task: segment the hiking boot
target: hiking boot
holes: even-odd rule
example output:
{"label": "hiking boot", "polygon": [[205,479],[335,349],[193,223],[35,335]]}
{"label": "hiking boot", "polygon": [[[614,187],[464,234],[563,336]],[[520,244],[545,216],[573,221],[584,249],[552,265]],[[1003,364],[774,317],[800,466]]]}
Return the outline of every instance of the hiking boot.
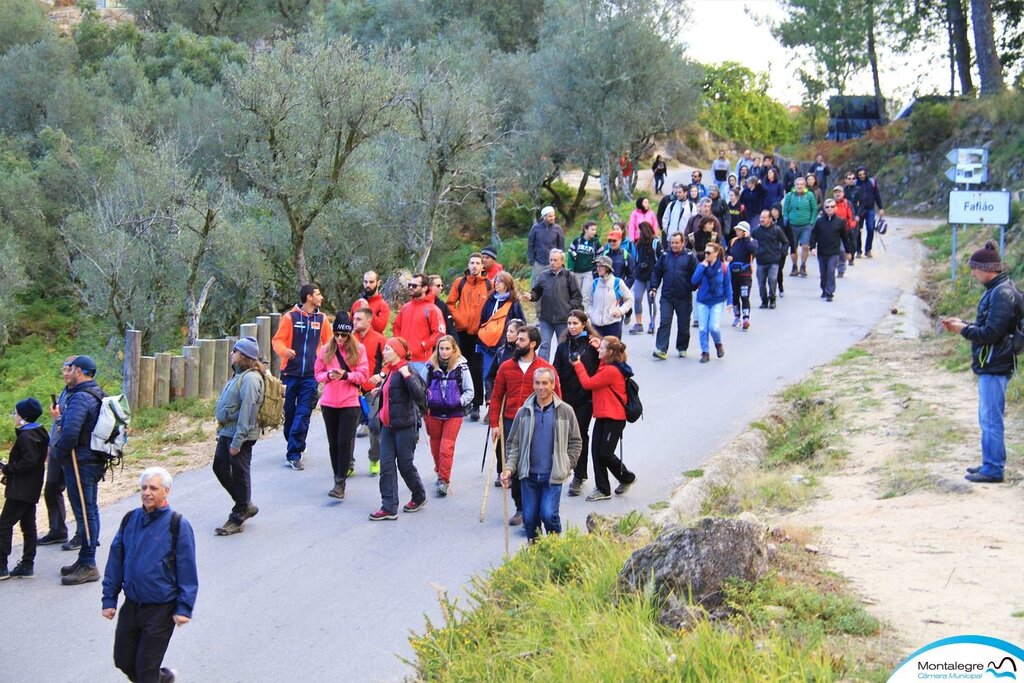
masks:
{"label": "hiking boot", "polygon": [[687,355],[687,351],[685,350],[678,350],[677,353],[679,358],[685,358]]}
{"label": "hiking boot", "polygon": [[743,320],[742,327],[743,330],[749,330],[750,326],[750,322],[749,318]]}
{"label": "hiking boot", "polygon": [[328,494],[330,497],[338,499],[344,499],[345,495],[345,481],[340,481],[342,482],[337,482],[330,492]]}
{"label": "hiking boot", "polygon": [[702,352],[701,355],[700,359],[700,363],[705,363],[709,362],[710,358],[709,353],[707,352]]}
{"label": "hiking boot", "polygon": [[34,578],[34,568],[33,564],[26,564],[23,560],[16,565],[16,566],[9,574],[11,578]]}
{"label": "hiking boot", "polygon": [[398,516],[397,513],[390,513],[382,508],[374,512],[369,514],[368,520],[373,521],[397,520]]}
{"label": "hiking boot", "polygon": [[767,309],[769,308],[769,304],[766,302],[764,301],[763,300],[759,306],[760,309]]}
{"label": "hiking boot", "polygon": [[356,434],[356,438],[363,438],[368,436],[369,432],[368,425],[364,424],[357,425]]}
{"label": "hiking boot", "polygon": [[247,504],[247,508],[243,515],[243,520],[247,520],[257,515],[260,509],[254,504],[250,502]]}
{"label": "hiking boot", "polygon": [[826,302],[832,302],[835,295],[829,294],[826,297]]}
{"label": "hiking boot", "polygon": [[631,335],[643,334],[643,328],[641,324],[633,324],[629,329],[628,333]]}
{"label": "hiking boot", "polygon": [[517,511],[509,521],[508,524],[510,526],[521,526],[523,523],[523,516],[521,511]]}
{"label": "hiking boot", "polygon": [[568,492],[568,496],[572,497],[576,497],[580,495],[583,484],[586,481],[575,476],[569,486]]}
{"label": "hiking boot", "polygon": [[[775,309],[777,304],[776,300],[772,298],[769,302],[768,307],[771,309]],[[780,291],[780,296],[782,295]]]}
{"label": "hiking boot", "polygon": [[480,410],[479,406],[474,405],[469,413],[469,417],[471,421],[480,421]]}
{"label": "hiking boot", "polygon": [[79,561],[76,560],[73,564],[61,567],[60,572],[61,576],[65,576],[69,575],[78,569],[80,565]]}
{"label": "hiking boot", "polygon": [[304,466],[300,457],[297,459],[287,461],[287,466],[293,470],[300,471],[304,469]]}
{"label": "hiking boot", "polygon": [[240,533],[244,530],[242,525],[238,522],[231,518],[229,518],[227,522],[222,526],[215,529],[215,534],[219,536],[228,536]]}
{"label": "hiking boot", "polygon": [[369,465],[369,476],[379,476],[380,472],[380,461],[371,461]]}
{"label": "hiking boot", "polygon": [[966,468],[966,472],[969,474],[976,474],[981,471],[981,467],[979,466],[972,466]]}
{"label": "hiking boot", "polygon": [[37,539],[37,545],[43,545],[62,544],[68,541],[67,533],[59,534],[52,531]]}
{"label": "hiking boot", "polygon": [[735,316],[732,325],[734,327],[739,327],[741,323],[741,319],[739,316]]}
{"label": "hiking boot", "polygon": [[64,585],[78,585],[86,583],[99,581],[101,577],[95,565],[79,565],[74,571],[62,577],[61,582]]}
{"label": "hiking boot", "polygon": [[449,483],[442,481],[438,483],[437,489],[437,493],[438,497],[446,497],[449,492]]}
{"label": "hiking boot", "polygon": [[612,499],[610,493],[605,493],[597,489],[596,488],[593,492],[586,497],[586,502],[592,502],[606,500]]}
{"label": "hiking boot", "polygon": [[76,535],[69,540],[63,543],[60,550],[66,551],[70,551],[77,550],[81,548],[82,542],[81,537]]}
{"label": "hiking boot", "polygon": [[724,357],[725,353],[724,344],[720,343],[715,344],[716,352],[717,357],[720,358]]}
{"label": "hiking boot", "polygon": [[427,503],[427,499],[420,502],[410,501],[402,507],[404,513],[413,513],[417,512],[423,508]]}
{"label": "hiking boot", "polygon": [[616,487],[614,491],[616,495],[622,495],[628,492],[636,482],[636,476],[634,479],[628,482],[622,482]]}
{"label": "hiking boot", "polygon": [[[1002,477],[997,477],[983,474],[980,472],[976,473],[964,475],[966,480],[973,483],[1002,483],[1005,479]],[[869,253],[867,257],[871,257]]]}
{"label": "hiking boot", "polygon": [[656,349],[652,354],[653,357],[658,359],[663,360],[667,359],[667,352]]}
{"label": "hiking boot", "polygon": [[795,277],[799,275],[799,271],[797,266],[795,265],[794,264],[789,274],[790,277]]}
{"label": "hiking boot", "polygon": [[799,276],[802,277],[807,277],[806,263],[800,265]]}

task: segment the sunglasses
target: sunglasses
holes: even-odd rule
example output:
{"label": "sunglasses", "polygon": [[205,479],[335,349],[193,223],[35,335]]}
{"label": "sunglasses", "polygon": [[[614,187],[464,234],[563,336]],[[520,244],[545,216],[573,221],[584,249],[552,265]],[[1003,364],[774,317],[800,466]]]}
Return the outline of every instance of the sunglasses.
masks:
{"label": "sunglasses", "polygon": [[414,288],[420,288],[424,286],[424,285],[414,283],[410,283],[406,286],[411,289]]}
{"label": "sunglasses", "polygon": [[333,334],[337,337],[342,336],[349,336],[351,332],[340,331],[338,331]]}

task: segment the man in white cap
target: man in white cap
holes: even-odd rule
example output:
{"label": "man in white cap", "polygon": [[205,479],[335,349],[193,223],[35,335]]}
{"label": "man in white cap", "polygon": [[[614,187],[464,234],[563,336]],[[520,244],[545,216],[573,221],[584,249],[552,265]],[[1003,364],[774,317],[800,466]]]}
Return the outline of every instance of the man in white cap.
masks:
{"label": "man in white cap", "polygon": [[541,220],[532,226],[528,236],[527,257],[532,266],[532,274],[531,285],[535,284],[540,273],[547,269],[549,264],[549,256],[552,249],[565,250],[565,241],[563,229],[555,221],[555,211],[553,207],[547,206],[541,210]]}

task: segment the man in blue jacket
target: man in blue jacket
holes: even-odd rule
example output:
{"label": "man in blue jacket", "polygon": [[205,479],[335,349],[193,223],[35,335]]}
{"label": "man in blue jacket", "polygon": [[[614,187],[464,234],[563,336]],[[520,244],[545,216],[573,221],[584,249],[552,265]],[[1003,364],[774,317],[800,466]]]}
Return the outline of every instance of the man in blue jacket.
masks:
{"label": "man in blue jacket", "polygon": [[131,511],[125,516],[111,546],[103,581],[102,616],[112,620],[117,613],[118,594],[123,591],[126,597],[117,622],[114,646],[114,664],[132,681],[151,683],[173,683],[176,673],[160,666],[175,626],[182,626],[190,622],[198,590],[198,578],[193,530],[187,521],[171,510],[168,501],[172,477],[163,467],[146,468],[140,477],[142,507]]}
{"label": "man in blue jacket", "polygon": [[692,313],[692,288],[691,279],[697,267],[697,262],[694,256],[683,249],[683,235],[679,232],[675,232],[670,236],[668,252],[663,253],[654,266],[649,287],[649,298],[654,301],[658,288],[664,283],[660,301],[660,321],[656,337],[656,348],[652,356],[662,360],[666,359],[670,336],[673,314],[677,315],[677,333],[676,346],[679,357],[685,357],[690,338],[690,320]]}
{"label": "man in blue jacket", "polygon": [[100,580],[95,558],[100,530],[98,503],[98,483],[103,477],[105,462],[102,454],[94,452],[90,447],[92,432],[96,423],[104,394],[94,379],[97,369],[95,362],[89,356],[79,355],[70,362],[70,369],[67,375],[67,398],[61,421],[60,435],[53,447],[55,458],[63,469],[72,509],[76,519],[77,529],[76,534],[82,541],[77,562],[61,568],[62,585],[76,585]]}

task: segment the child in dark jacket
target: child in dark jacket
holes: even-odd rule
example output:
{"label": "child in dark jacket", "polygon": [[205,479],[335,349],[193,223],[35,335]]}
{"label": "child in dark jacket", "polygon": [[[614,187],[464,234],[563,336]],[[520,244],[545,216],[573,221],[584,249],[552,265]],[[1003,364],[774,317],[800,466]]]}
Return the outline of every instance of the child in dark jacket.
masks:
{"label": "child in dark jacket", "polygon": [[[17,403],[14,416],[16,439],[7,463],[0,463],[0,471],[6,484],[5,501],[0,517],[0,581],[11,577],[28,578],[33,576],[37,541],[36,516],[36,507],[42,490],[46,457],[49,445],[49,434],[37,421],[42,413],[41,403],[34,398],[27,398]],[[12,532],[15,524],[20,524],[24,542],[22,559],[10,573],[6,567],[12,544]]]}

